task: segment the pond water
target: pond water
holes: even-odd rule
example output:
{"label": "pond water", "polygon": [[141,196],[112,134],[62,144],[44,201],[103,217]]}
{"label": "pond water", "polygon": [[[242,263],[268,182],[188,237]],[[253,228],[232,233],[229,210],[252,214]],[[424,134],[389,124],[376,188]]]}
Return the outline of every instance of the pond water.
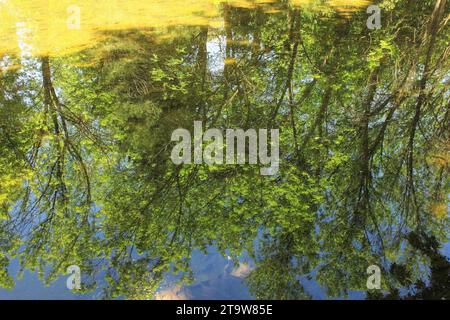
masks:
{"label": "pond water", "polygon": [[[448,131],[450,92],[449,8],[444,0],[416,1],[311,0],[91,1],[43,1],[0,0],[0,299],[448,299],[450,294],[449,189],[450,136]],[[70,265],[80,269],[80,289],[67,289],[75,278],[66,271]],[[369,22],[376,18],[381,23],[372,28]]]}

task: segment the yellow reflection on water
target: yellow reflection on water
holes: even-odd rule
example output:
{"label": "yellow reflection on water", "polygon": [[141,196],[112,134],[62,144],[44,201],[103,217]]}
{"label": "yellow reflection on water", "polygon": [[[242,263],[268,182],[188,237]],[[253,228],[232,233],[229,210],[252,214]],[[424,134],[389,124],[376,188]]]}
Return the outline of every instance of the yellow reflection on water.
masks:
{"label": "yellow reflection on water", "polygon": [[371,1],[365,0],[328,0],[328,4],[343,15],[348,16],[352,14],[354,12],[359,10],[363,7],[368,7],[371,3]]}
{"label": "yellow reflection on water", "polygon": [[[58,56],[77,51],[93,45],[105,38],[105,31],[131,29],[147,29],[159,32],[170,26],[205,25],[216,27],[221,25],[220,16],[223,1],[215,0],[91,0],[0,0],[0,54],[23,54],[39,56],[44,55]],[[324,2],[327,7],[338,11],[343,10],[352,11],[367,5],[371,1],[361,0],[330,0],[325,2],[318,0],[292,0],[292,5],[308,7],[322,5]],[[236,7],[253,8],[266,5],[265,12],[272,13],[279,11],[270,7],[277,0],[228,0],[228,4]]]}

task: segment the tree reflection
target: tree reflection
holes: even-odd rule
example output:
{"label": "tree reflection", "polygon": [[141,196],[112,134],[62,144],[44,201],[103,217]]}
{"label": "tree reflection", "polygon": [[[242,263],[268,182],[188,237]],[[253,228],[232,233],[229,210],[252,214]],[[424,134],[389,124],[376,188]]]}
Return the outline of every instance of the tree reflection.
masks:
{"label": "tree reflection", "polygon": [[[219,29],[204,25],[171,27],[173,36],[163,40],[147,28],[105,32],[95,46],[66,56],[19,57],[5,54],[1,61],[0,112],[0,286],[10,288],[15,284],[7,269],[12,259],[19,258],[22,268],[38,272],[48,284],[64,273],[68,265],[80,265],[84,275],[84,292],[102,287],[105,298],[123,297],[133,299],[153,298],[167,272],[181,274],[184,285],[194,281],[189,262],[194,249],[206,250],[211,244],[234,259],[246,251],[256,263],[245,282],[255,298],[298,299],[312,298],[300,279],[313,278],[326,290],[329,297],[347,296],[350,291],[366,291],[367,267],[373,264],[381,266],[383,292],[368,292],[367,298],[448,298],[449,261],[438,250],[448,239],[449,80],[448,11],[443,0],[431,1],[384,1],[383,29],[373,31],[366,29],[364,10],[347,17],[330,10],[322,12],[280,1],[251,9],[224,4],[219,12],[224,25]],[[197,119],[210,128],[280,128],[280,171],[275,177],[261,177],[258,166],[174,165],[170,159],[172,131],[178,128],[190,128]],[[107,284],[96,283],[100,275]]]}

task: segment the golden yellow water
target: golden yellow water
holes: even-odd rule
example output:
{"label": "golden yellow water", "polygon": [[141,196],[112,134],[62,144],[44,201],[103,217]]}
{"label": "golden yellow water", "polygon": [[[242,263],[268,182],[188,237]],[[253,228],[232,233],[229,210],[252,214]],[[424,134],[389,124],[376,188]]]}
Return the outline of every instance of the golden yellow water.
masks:
{"label": "golden yellow water", "polygon": [[[57,56],[73,52],[89,47],[102,40],[105,36],[105,31],[130,29],[149,29],[159,32],[170,26],[199,25],[207,25],[213,27],[220,27],[223,23],[220,17],[221,9],[224,1],[220,0],[85,0],[78,1],[69,0],[0,0],[0,54],[26,54],[38,56],[43,55]],[[349,12],[360,9],[370,4],[368,0],[292,0],[290,4],[310,9],[333,10],[340,12]],[[272,6],[277,0],[231,0],[226,2],[232,6],[250,8],[260,6],[269,13],[278,11]]]}

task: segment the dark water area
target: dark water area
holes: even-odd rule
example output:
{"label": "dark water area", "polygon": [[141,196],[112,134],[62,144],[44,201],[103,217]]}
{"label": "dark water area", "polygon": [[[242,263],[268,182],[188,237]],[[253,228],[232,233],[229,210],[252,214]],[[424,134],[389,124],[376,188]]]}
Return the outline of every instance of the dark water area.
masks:
{"label": "dark water area", "polygon": [[[449,6],[446,0],[401,1],[300,1],[138,1],[82,2],[74,8],[69,1],[0,1],[0,299],[448,299],[450,294],[450,171],[450,49]],[[55,19],[46,18],[50,11]]]}

